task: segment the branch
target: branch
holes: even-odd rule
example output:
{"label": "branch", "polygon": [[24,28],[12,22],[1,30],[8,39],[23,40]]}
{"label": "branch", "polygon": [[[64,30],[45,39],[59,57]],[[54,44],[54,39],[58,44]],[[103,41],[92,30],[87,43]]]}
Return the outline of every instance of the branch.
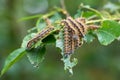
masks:
{"label": "branch", "polygon": [[67,10],[65,5],[65,1],[64,0],[60,0],[61,6],[64,11],[64,13],[67,17],[70,16],[70,15]]}

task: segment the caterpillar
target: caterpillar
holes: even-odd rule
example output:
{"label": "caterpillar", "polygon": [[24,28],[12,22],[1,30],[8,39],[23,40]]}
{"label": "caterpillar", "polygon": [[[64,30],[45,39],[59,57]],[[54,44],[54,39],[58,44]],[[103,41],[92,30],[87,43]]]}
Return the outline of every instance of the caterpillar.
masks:
{"label": "caterpillar", "polygon": [[85,19],[81,18],[79,18],[75,19],[75,20],[70,17],[66,17],[68,18],[64,20],[62,20],[62,23],[64,23],[64,55],[66,56],[71,54],[74,53],[74,50],[81,46],[83,43],[83,38],[85,34],[87,29],[85,23]]}
{"label": "caterpillar", "polygon": [[83,38],[85,34],[86,31],[85,20],[84,18],[80,18],[76,19],[75,20],[70,17],[67,18],[69,21],[74,27],[78,32],[78,37],[76,38],[79,38],[75,40],[77,40],[77,47],[76,48],[80,47],[83,43]]}
{"label": "caterpillar", "polygon": [[64,27],[65,25],[64,30],[64,56],[66,57],[74,52],[75,48],[75,39],[73,37],[74,34],[76,33],[75,30],[74,30],[71,28],[72,24],[71,26],[67,20],[63,20],[62,23],[64,23]]}
{"label": "caterpillar", "polygon": [[78,34],[78,32],[71,23],[71,22],[67,20],[63,20],[62,23],[64,23],[65,27],[64,28],[64,53],[65,57],[66,57],[71,54],[75,52],[74,51],[78,46],[80,40]]}
{"label": "caterpillar", "polygon": [[64,29],[64,53],[66,54],[70,54],[71,52],[72,47],[71,46],[71,38],[72,40],[71,35],[71,29],[68,24],[64,21],[63,22],[65,26]]}
{"label": "caterpillar", "polygon": [[[72,24],[70,20],[67,22],[70,22],[68,23],[72,25],[70,26],[74,29],[75,29],[76,34],[75,32],[72,38],[75,40],[73,41],[77,41],[74,43],[76,43],[75,47],[78,48],[79,47],[81,43],[81,38],[84,37],[79,34],[82,33],[78,31],[78,28],[75,28],[73,24],[73,22]],[[78,27],[79,27],[79,26],[78,25]]]}
{"label": "caterpillar", "polygon": [[33,45],[34,44],[38,42],[38,41],[43,39],[49,35],[54,29],[54,27],[49,27],[45,29],[38,33],[35,37],[28,41],[27,46],[28,50],[29,48],[30,50]]}
{"label": "caterpillar", "polygon": [[83,38],[84,36],[83,32],[82,31],[82,30],[77,22],[70,17],[69,17],[66,19],[70,21],[70,22],[78,32],[79,37]]}
{"label": "caterpillar", "polygon": [[82,33],[85,34],[87,30],[87,26],[85,24],[85,19],[81,18],[78,18],[74,20],[78,23],[79,27],[80,28]]}
{"label": "caterpillar", "polygon": [[78,47],[78,43],[79,39],[78,35],[75,34],[75,31],[72,30],[72,49],[74,53],[74,50]]}
{"label": "caterpillar", "polygon": [[68,33],[69,29],[66,25],[66,27],[64,27],[64,53],[66,54],[70,54],[71,52],[72,47],[71,46],[71,39],[69,31]]}

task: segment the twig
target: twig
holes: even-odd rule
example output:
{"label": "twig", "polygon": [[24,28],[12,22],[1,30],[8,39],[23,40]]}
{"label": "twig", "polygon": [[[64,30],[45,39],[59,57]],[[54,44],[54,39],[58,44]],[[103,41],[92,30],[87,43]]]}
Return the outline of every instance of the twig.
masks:
{"label": "twig", "polygon": [[111,20],[120,21],[120,18],[116,18],[112,19],[103,19],[95,20],[87,21],[86,24],[97,23],[98,22],[102,22],[107,20]]}
{"label": "twig", "polygon": [[18,21],[23,21],[32,19],[37,18],[46,18],[55,14],[57,10],[59,12],[61,12],[64,10],[60,9],[56,9],[56,11],[53,11],[49,13],[45,14],[39,14],[34,16],[30,16],[19,19]]}
{"label": "twig", "polygon": [[63,13],[64,13],[68,18],[69,14],[66,8],[64,0],[60,0],[61,6],[64,11]]}
{"label": "twig", "polygon": [[65,10],[66,10],[66,8],[64,0],[60,0],[62,8]]}

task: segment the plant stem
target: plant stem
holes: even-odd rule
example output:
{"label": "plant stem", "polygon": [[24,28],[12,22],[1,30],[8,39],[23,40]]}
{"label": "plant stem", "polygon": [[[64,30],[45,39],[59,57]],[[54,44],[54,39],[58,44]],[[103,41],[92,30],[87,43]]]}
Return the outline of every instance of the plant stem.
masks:
{"label": "plant stem", "polygon": [[56,9],[56,11],[53,11],[49,13],[45,14],[40,14],[33,16],[25,17],[18,20],[19,21],[23,21],[32,19],[37,18],[46,18],[53,15],[57,12],[63,12],[63,10],[61,9]]}
{"label": "plant stem", "polygon": [[70,15],[67,10],[65,5],[65,1],[64,0],[60,0],[61,6],[63,10],[63,13],[67,16],[69,16]]}
{"label": "plant stem", "polygon": [[102,22],[108,20],[117,20],[115,21],[120,20],[120,18],[115,18],[113,19],[103,19],[95,20],[87,21],[86,24],[97,23],[98,22]]}

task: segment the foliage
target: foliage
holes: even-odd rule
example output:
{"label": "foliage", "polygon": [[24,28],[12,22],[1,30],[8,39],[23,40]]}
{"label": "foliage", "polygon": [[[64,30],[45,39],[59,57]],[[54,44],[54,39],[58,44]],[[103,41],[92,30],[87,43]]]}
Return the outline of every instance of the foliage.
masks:
{"label": "foliage", "polygon": [[[64,59],[63,47],[64,49],[63,42],[63,27],[60,22],[61,22],[62,19],[65,19],[64,14],[64,10],[60,8],[56,8],[55,11],[53,11],[49,13],[42,15],[43,14],[28,17],[20,19],[23,20],[27,20],[35,18],[39,18],[38,19],[36,22],[36,26],[33,28],[29,30],[29,34],[24,38],[22,43],[21,48],[14,51],[9,55],[5,62],[5,64],[1,72],[1,76],[14,64],[23,57],[24,54],[27,54],[27,56],[30,62],[35,66],[39,66],[39,64],[43,61],[45,52],[46,52],[46,48],[45,50],[46,45],[56,43],[56,47],[60,48],[61,52],[62,57],[63,56],[62,60],[64,63],[64,69],[67,70],[67,68],[72,75],[73,71],[72,73],[72,67],[74,67],[77,63],[77,59],[75,58],[71,59],[71,54],[69,57],[65,58]],[[112,14],[110,14],[107,16],[104,14],[108,13],[104,11],[105,12],[100,12],[88,6],[81,5],[77,13],[74,17],[76,18],[81,17],[85,17],[87,21],[86,22],[87,26],[88,25],[92,24],[100,26],[100,28],[96,30],[92,30],[88,31],[88,32],[85,37],[84,40],[88,43],[92,42],[97,37],[101,45],[107,45],[113,42],[114,40],[119,38],[120,34],[120,25],[118,21],[119,21],[119,18],[117,18],[116,13]],[[56,26],[54,27],[55,29],[50,34],[43,39],[39,41],[35,44],[33,45],[33,49],[30,50],[26,48],[28,41],[33,38],[36,34],[37,33],[43,30],[46,26],[47,25],[44,20],[45,18],[49,18],[52,23],[53,26]],[[33,33],[33,30],[35,30],[37,31]]]}
{"label": "foliage", "polygon": [[17,49],[10,54],[7,58],[5,62],[5,64],[3,70],[1,72],[1,77],[11,66],[25,55],[25,48],[20,48],[18,49]]}

